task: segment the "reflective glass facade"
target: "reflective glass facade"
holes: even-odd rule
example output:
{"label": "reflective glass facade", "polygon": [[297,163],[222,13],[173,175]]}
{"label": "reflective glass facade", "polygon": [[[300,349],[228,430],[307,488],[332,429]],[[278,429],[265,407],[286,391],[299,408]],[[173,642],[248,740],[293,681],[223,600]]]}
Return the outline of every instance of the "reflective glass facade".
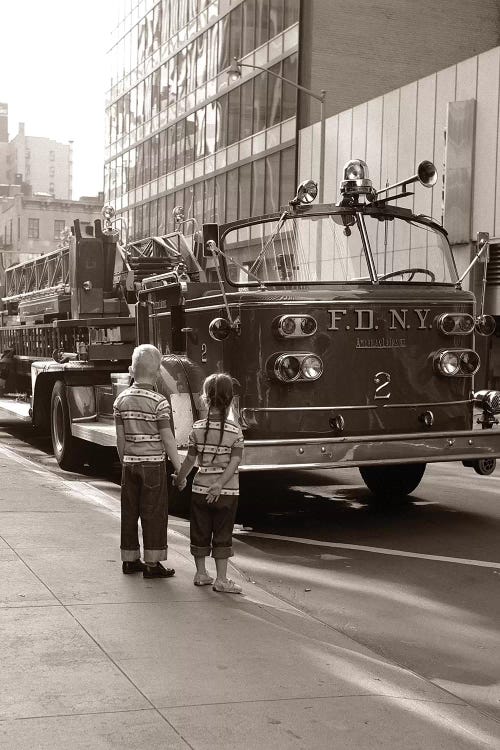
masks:
{"label": "reflective glass facade", "polygon": [[182,204],[187,218],[193,216],[199,221],[226,221],[275,209],[287,202],[295,190],[295,158],[297,90],[274,76],[250,67],[243,67],[241,80],[230,84],[226,73],[233,56],[297,82],[299,0],[141,0],[123,0],[120,19],[115,30],[109,57],[111,73],[107,107],[105,189],[106,198],[127,221],[130,239],[173,231],[172,208]]}

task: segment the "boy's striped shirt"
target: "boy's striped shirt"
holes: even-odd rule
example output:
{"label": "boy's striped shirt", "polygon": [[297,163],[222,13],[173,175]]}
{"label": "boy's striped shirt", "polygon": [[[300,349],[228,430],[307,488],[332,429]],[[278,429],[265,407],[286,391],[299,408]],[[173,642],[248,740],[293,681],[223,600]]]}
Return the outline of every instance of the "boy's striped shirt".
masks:
{"label": "boy's striped shirt", "polygon": [[[207,422],[205,418],[194,423],[189,439],[190,452],[196,451],[198,469],[193,482],[192,491],[197,493],[206,494],[209,488],[225,470],[232,456],[242,454],[244,444],[242,430],[236,423],[230,420],[225,421],[221,441],[220,434],[221,421],[216,419],[210,419],[206,439],[204,443]],[[238,469],[236,471],[223,488],[221,494],[226,495],[239,495]]]}
{"label": "boy's striped shirt", "polygon": [[124,463],[155,462],[165,461],[165,451],[159,430],[165,427],[170,427],[171,421],[171,410],[168,400],[162,395],[153,390],[151,386],[136,384],[134,384],[120,393],[113,404],[113,411],[115,423],[123,426],[125,436]]}

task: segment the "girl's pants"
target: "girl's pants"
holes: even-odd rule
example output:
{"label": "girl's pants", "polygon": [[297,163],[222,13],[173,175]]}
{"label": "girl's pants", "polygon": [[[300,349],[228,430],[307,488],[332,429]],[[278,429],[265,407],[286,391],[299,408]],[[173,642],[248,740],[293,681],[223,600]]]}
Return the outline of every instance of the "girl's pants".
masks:
{"label": "girl's pants", "polygon": [[216,502],[208,504],[204,493],[192,492],[190,527],[191,554],[196,557],[204,557],[212,554],[213,558],[224,559],[233,556],[232,535],[238,503],[238,496],[221,494]]}

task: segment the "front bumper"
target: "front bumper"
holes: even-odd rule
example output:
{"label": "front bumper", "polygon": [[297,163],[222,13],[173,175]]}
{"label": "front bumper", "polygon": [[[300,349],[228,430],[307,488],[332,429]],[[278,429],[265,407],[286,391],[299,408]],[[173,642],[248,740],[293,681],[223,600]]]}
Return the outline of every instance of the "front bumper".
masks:
{"label": "front bumper", "polygon": [[340,468],[373,465],[471,460],[482,458],[500,457],[500,429],[486,429],[455,432],[418,433],[381,436],[340,437],[327,439],[285,440],[276,439],[245,442],[244,456],[239,468],[240,472],[266,470]]}

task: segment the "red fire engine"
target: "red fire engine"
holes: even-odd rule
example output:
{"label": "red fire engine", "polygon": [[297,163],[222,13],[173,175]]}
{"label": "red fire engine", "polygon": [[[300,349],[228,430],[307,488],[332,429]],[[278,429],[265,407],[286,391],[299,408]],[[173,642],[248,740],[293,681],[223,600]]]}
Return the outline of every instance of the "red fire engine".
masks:
{"label": "red fire engine", "polygon": [[437,180],[433,164],[422,161],[415,176],[377,192],[370,181],[366,164],[355,159],[346,165],[338,204],[314,205],[317,187],[311,180],[301,184],[295,197],[281,212],[222,225],[206,224],[191,248],[180,232],[121,246],[108,208],[103,230],[98,222],[94,237],[81,237],[77,221],[68,248],[8,270],[3,326],[0,330],[0,350],[4,352],[5,390],[29,394],[30,404],[17,403],[39,427],[50,425],[55,454],[63,469],[81,466],[92,446],[114,445],[111,405],[117,392],[127,384],[127,368],[134,343],[154,343],[164,355],[158,388],[170,399],[177,444],[185,449],[190,426],[200,413],[199,392],[204,375],[220,369],[229,372],[238,384],[237,410],[244,430],[245,448],[241,471],[358,467],[365,483],[376,494],[406,495],[416,489],[428,462],[459,460],[482,473],[492,473],[500,448],[496,416],[500,411],[500,391],[474,388],[474,376],[480,365],[474,337],[493,334],[495,321],[462,285],[465,275],[487,248],[487,235],[479,236],[476,258],[460,278],[444,229],[437,223],[398,205],[416,181],[430,188]]}

